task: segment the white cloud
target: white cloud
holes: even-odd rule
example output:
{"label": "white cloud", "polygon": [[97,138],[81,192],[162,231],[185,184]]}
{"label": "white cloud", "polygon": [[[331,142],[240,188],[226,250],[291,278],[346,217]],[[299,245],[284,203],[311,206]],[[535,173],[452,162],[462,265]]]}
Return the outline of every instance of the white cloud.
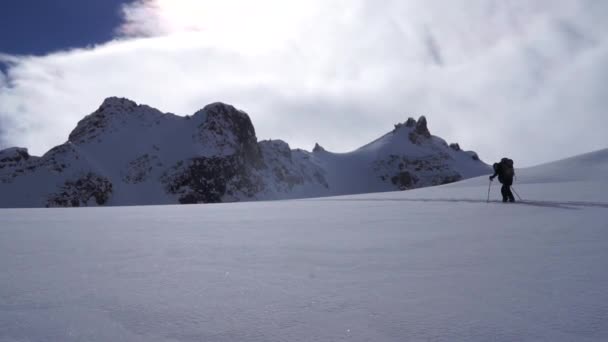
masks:
{"label": "white cloud", "polygon": [[593,1],[503,0],[422,1],[327,0],[257,1],[233,0],[159,0],[140,2],[125,8],[125,23],[120,29],[122,39],[100,46],[57,53],[42,57],[18,57],[9,71],[8,83],[0,84],[0,125],[5,127],[4,138],[13,144],[30,147],[37,154],[65,140],[77,121],[97,107],[105,96],[123,96],[183,115],[190,114],[211,101],[231,102],[251,114],[259,138],[282,138],[295,147],[310,148],[317,141],[329,150],[344,151],[356,148],[392,128],[392,124],[411,116],[428,115],[431,132],[476,150],[488,161],[508,154],[526,165],[608,146],[603,127],[608,126],[608,117],[604,114],[608,104],[603,92],[608,62],[607,27],[601,13],[608,13],[608,3]]}

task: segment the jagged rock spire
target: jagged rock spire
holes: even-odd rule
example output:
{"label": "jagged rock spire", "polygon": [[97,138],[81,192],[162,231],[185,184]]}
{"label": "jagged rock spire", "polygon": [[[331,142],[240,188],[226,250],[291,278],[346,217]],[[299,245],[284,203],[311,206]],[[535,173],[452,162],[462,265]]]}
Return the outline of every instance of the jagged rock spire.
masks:
{"label": "jagged rock spire", "polygon": [[431,137],[430,131],[428,129],[427,124],[427,120],[425,116],[421,116],[418,120],[415,126],[415,132],[420,135],[424,137],[429,138]]}
{"label": "jagged rock spire", "polygon": [[411,117],[410,116],[406,122],[405,121],[405,126],[410,128],[415,127],[416,123],[417,123],[415,119]]}
{"label": "jagged rock spire", "polygon": [[458,143],[453,143],[448,146],[455,151],[461,151],[461,148]]}

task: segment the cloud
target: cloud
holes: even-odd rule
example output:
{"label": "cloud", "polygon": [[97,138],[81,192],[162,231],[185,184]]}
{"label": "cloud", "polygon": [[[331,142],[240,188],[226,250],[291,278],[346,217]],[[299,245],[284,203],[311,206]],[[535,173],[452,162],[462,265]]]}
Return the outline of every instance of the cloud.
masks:
{"label": "cloud", "polygon": [[0,135],[12,145],[26,146],[39,155],[65,139],[78,120],[95,109],[106,96],[124,96],[180,115],[191,114],[211,101],[229,102],[250,113],[260,139],[282,138],[293,146],[310,149],[316,141],[331,151],[347,151],[369,142],[409,116],[427,115],[432,133],[475,150],[488,162],[508,154],[525,166],[608,146],[604,129],[608,124],[608,100],[605,96],[608,49],[605,39],[608,28],[600,13],[608,13],[608,4],[596,1],[523,1],[473,0],[449,1],[296,0],[288,2],[275,0],[245,1],[159,0],[137,2],[125,7],[125,23],[118,30],[118,40],[99,46],[56,53],[41,57],[10,57],[12,64],[0,88]]}

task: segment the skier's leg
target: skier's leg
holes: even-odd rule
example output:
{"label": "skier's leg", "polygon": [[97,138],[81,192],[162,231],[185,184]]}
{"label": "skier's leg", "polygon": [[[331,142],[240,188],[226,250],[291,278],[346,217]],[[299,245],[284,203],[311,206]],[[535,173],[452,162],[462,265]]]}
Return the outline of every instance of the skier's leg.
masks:
{"label": "skier's leg", "polygon": [[505,183],[506,189],[506,194],[510,202],[515,202],[515,198],[513,193],[511,189],[512,183],[513,185],[512,180],[511,182],[507,182]]}
{"label": "skier's leg", "polygon": [[513,193],[510,187],[508,189],[508,193],[509,201],[511,202],[515,202],[515,198]]}
{"label": "skier's leg", "polygon": [[510,187],[505,184],[503,184],[501,188],[501,191],[503,202],[507,202],[509,198],[508,196],[509,188]]}

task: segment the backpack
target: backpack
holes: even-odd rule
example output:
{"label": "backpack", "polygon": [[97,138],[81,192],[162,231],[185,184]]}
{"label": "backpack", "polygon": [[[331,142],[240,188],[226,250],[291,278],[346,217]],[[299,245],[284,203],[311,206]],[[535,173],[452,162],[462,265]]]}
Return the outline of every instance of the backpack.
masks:
{"label": "backpack", "polygon": [[507,178],[511,178],[514,177],[515,173],[514,168],[514,161],[508,158],[502,158],[500,165],[501,172],[503,177]]}

